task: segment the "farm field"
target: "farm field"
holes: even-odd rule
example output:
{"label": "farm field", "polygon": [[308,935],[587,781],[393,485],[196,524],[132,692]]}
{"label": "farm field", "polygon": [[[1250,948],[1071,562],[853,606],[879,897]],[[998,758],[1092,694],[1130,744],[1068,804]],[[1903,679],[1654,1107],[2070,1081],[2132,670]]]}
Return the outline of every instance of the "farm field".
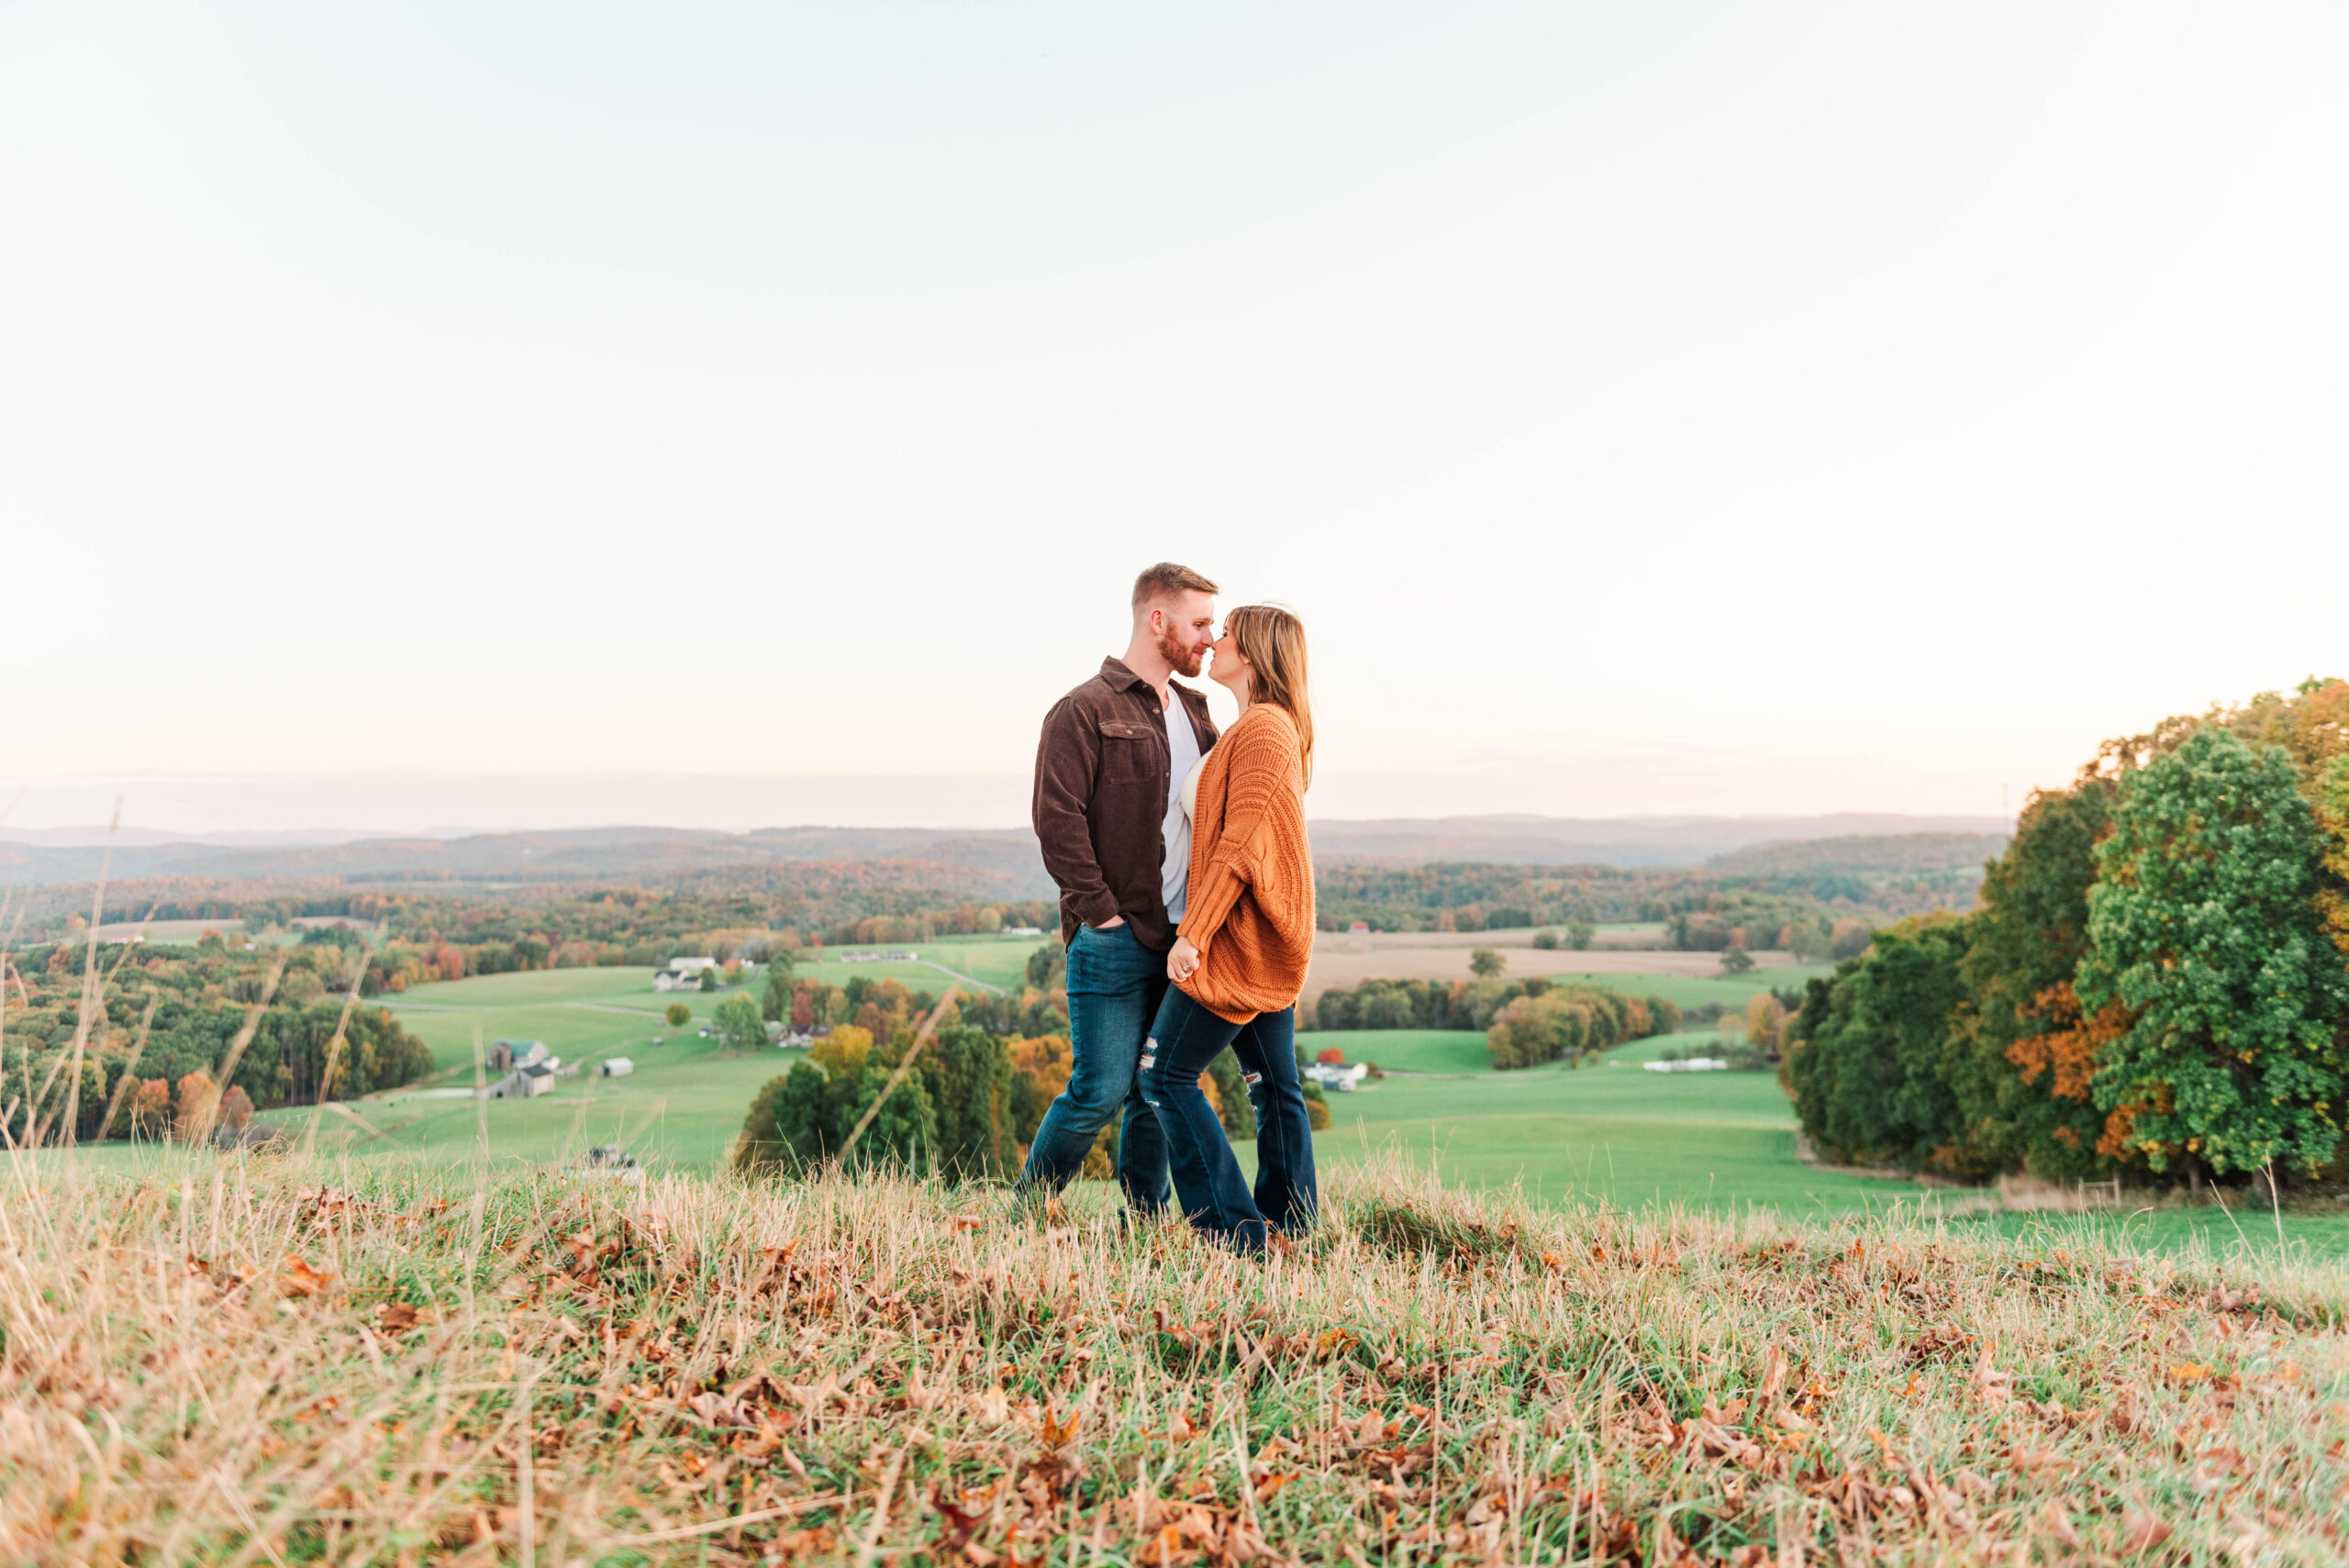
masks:
{"label": "farm field", "polygon": [[[961,976],[1000,989],[1017,990],[1023,983],[1027,960],[1040,946],[1057,945],[1057,931],[1041,936],[948,937],[932,940],[803,951],[795,967],[794,974],[839,985],[860,973],[871,978],[891,977],[914,989],[939,994]],[[919,955],[917,962],[845,962],[841,956],[852,952],[909,951]],[[812,959],[816,951],[825,955],[819,962]]]}
{"label": "farm field", "polygon": [[[1565,984],[1589,983],[1606,985],[1632,995],[1659,995],[1686,1009],[1709,1003],[1738,1010],[1755,994],[1771,990],[1799,989],[1808,979],[1831,974],[1833,964],[1762,966],[1743,975],[1658,973],[1635,971],[1611,965],[1584,973],[1569,973],[1550,969],[1551,977]],[[1604,955],[1610,962],[1626,955]]]}
{"label": "farm field", "polygon": [[[1606,1065],[1574,1069],[1556,1064],[1502,1074],[1468,1066],[1485,1050],[1482,1036],[1464,1031],[1361,1031],[1306,1036],[1317,1048],[1338,1044],[1352,1060],[1442,1062],[1468,1076],[1391,1079],[1329,1096],[1334,1125],[1316,1139],[1317,1156],[1325,1162],[1359,1163],[1396,1155],[1435,1169],[1447,1182],[1483,1187],[1521,1186],[1529,1201],[1546,1207],[1593,1197],[1632,1209],[1661,1202],[1718,1210],[1769,1206],[1790,1217],[1838,1215],[1925,1196],[1921,1186],[1815,1171],[1794,1159],[1794,1116],[1771,1074],[1753,1073],[1651,1073],[1637,1066],[1669,1046],[1701,1050],[1719,1037],[1689,1032],[1633,1042],[1609,1054]],[[1399,1053],[1387,1041],[1411,1036]]]}
{"label": "farm field", "polygon": [[[1367,979],[1465,980],[1471,978],[1470,959],[1475,948],[1491,947],[1507,960],[1506,978],[1605,973],[1709,978],[1720,974],[1720,954],[1714,952],[1608,947],[1582,951],[1532,949],[1526,931],[1496,933],[1323,935],[1317,940],[1304,994],[1308,1000],[1329,986],[1352,987]],[[1765,951],[1754,952],[1758,973],[1793,966],[1790,954]]]}

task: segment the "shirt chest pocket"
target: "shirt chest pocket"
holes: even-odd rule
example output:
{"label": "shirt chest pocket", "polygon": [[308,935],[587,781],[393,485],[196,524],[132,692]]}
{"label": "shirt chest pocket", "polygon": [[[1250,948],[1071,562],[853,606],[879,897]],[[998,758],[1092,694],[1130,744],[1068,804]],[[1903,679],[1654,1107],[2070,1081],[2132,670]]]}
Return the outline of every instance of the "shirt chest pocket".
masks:
{"label": "shirt chest pocket", "polygon": [[1155,777],[1163,768],[1163,734],[1155,727],[1140,721],[1104,719],[1099,726],[1102,746],[1102,777],[1106,781],[1126,784],[1144,783]]}

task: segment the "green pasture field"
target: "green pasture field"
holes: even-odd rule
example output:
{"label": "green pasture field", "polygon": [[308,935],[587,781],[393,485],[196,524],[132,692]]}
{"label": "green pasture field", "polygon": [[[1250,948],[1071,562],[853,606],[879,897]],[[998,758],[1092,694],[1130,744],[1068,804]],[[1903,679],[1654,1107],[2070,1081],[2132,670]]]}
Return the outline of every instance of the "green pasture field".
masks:
{"label": "green pasture field", "polygon": [[1631,996],[1660,996],[1684,1008],[1717,1002],[1728,1008],[1740,1008],[1754,995],[1775,989],[1799,988],[1807,979],[1832,974],[1833,964],[1764,967],[1742,975],[1703,976],[1622,973],[1560,974],[1550,977],[1558,984],[1593,984],[1607,986]]}
{"label": "green pasture field", "polygon": [[[941,995],[958,978],[967,978],[998,989],[1015,992],[1025,983],[1025,968],[1030,955],[1041,945],[1057,945],[1057,932],[1040,937],[956,937],[930,940],[805,950],[796,956],[794,974],[842,986],[853,976],[896,979],[912,989]],[[918,955],[918,962],[845,962],[841,958],[852,952],[909,951]]]}
{"label": "green pasture field", "polygon": [[[800,1054],[795,1051],[732,1052],[697,1033],[718,1003],[738,991],[761,995],[764,974],[729,990],[654,992],[650,968],[596,967],[493,975],[419,986],[377,999],[432,1051],[436,1073],[428,1082],[352,1105],[373,1134],[330,1111],[321,1125],[321,1145],[362,1154],[404,1151],[429,1158],[470,1159],[484,1125],[493,1159],[540,1162],[574,1156],[597,1144],[622,1144],[647,1164],[707,1172],[724,1163],[751,1097]],[[854,977],[896,979],[912,988],[940,995],[959,975],[1010,990],[1019,985],[1041,938],[993,937],[828,949],[822,960],[796,964],[794,973],[842,985]],[[475,1032],[485,1045],[500,1038],[543,1040],[565,1065],[579,1062],[584,1071],[536,1099],[478,1101],[444,1093],[473,1084]],[[926,962],[852,963],[840,955],[855,951],[912,951]],[[628,1057],[636,1070],[625,1078],[602,1078],[595,1065],[614,1055]],[[666,1006],[682,1001],[694,1019],[679,1029],[662,1021]],[[306,1124],[307,1109],[288,1109],[266,1118]]]}
{"label": "green pasture field", "polygon": [[1483,1074],[1492,1071],[1485,1036],[1472,1030],[1395,1029],[1391,1030],[1318,1031],[1297,1035],[1298,1041],[1316,1052],[1333,1047],[1344,1051],[1347,1062],[1370,1062],[1385,1071],[1416,1074]]}
{"label": "green pasture field", "polygon": [[1689,1032],[1637,1041],[1609,1053],[1605,1064],[1495,1073],[1483,1063],[1484,1038],[1470,1031],[1345,1031],[1307,1036],[1317,1049],[1337,1044],[1352,1059],[1398,1067],[1408,1059],[1459,1076],[1387,1079],[1329,1097],[1334,1125],[1315,1140],[1319,1158],[1356,1162],[1395,1151],[1433,1166],[1450,1181],[1486,1187],[1521,1184],[1530,1199],[1545,1207],[1595,1197],[1626,1207],[1677,1202],[1709,1208],[1773,1207],[1790,1215],[1831,1216],[1925,1196],[1920,1185],[1818,1172],[1795,1160],[1795,1119],[1772,1074],[1753,1073],[1652,1073],[1638,1067],[1669,1046],[1701,1051],[1719,1037]]}
{"label": "green pasture field", "polygon": [[[1493,1073],[1474,1031],[1327,1031],[1299,1037],[1316,1050],[1337,1045],[1351,1061],[1375,1061],[1394,1076],[1330,1098],[1334,1126],[1315,1140],[1325,1164],[1367,1163],[1393,1151],[1461,1185],[1519,1189],[1545,1207],[1598,1200],[1635,1210],[1662,1202],[1725,1212],[1757,1207],[1818,1218],[1902,1204],[1943,1213],[1974,1195],[1815,1170],[1794,1158],[1795,1118],[1770,1073],[1646,1073],[1636,1065],[1667,1048],[1705,1048],[1718,1037],[1695,1031],[1632,1042],[1609,1054],[1609,1065]],[[751,1096],[799,1056],[796,1051],[728,1052],[696,1030],[726,992],[653,993],[650,969],[598,968],[490,976],[424,986],[383,1000],[433,1051],[437,1073],[429,1082],[351,1105],[371,1131],[330,1110],[320,1119],[320,1150],[355,1159],[393,1152],[452,1162],[470,1160],[484,1130],[492,1162],[508,1167],[570,1160],[597,1143],[620,1144],[651,1167],[706,1173],[722,1167]],[[2200,1241],[2222,1252],[2242,1240],[2262,1249],[2275,1246],[2276,1222],[2266,1212],[2189,1207],[2127,1216],[1954,1215],[1948,1222],[2061,1244],[2089,1230],[2124,1229],[2137,1245],[2170,1248]],[[482,1101],[444,1092],[473,1085],[474,1030],[483,1039],[536,1039],[588,1070],[538,1099]],[[1033,938],[961,943],[947,963],[981,978],[1011,972],[1036,945]],[[2284,1217],[2286,1239],[2322,1255],[2349,1254],[2349,1217],[2303,1214]],[[631,1058],[635,1073],[613,1080],[594,1075],[594,1063],[615,1053]],[[685,1002],[696,1021],[674,1030],[660,1017],[670,1001]],[[303,1128],[313,1113],[306,1106],[267,1113],[265,1119]],[[128,1144],[83,1151],[106,1162],[139,1157]],[[826,962],[848,974],[890,969]],[[926,956],[946,944],[909,944]]]}

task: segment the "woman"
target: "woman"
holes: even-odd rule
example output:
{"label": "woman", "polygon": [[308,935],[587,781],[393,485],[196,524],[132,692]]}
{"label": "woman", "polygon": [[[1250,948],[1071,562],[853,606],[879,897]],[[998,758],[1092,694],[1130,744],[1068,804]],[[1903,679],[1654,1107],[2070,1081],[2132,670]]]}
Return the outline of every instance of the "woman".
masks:
{"label": "woman", "polygon": [[[1186,913],[1168,957],[1169,989],[1140,1062],[1142,1094],[1163,1126],[1176,1198],[1195,1227],[1242,1251],[1262,1250],[1269,1228],[1302,1229],[1311,1224],[1318,1200],[1309,1124],[1294,1053],[1295,1005],[1304,984],[1315,928],[1314,889],[1302,800],[1310,774],[1312,741],[1304,629],[1296,616],[1275,606],[1233,608],[1213,652],[1211,677],[1232,691],[1242,711],[1185,784],[1194,825]],[[1252,1195],[1198,1079],[1227,1045],[1235,1050],[1257,1111],[1259,1172]]]}

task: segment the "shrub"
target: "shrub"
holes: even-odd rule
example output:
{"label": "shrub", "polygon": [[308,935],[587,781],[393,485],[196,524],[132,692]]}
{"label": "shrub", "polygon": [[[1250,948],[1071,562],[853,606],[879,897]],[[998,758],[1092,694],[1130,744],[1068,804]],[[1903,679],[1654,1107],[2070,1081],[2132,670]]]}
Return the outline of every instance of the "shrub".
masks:
{"label": "shrub", "polygon": [[690,1021],[692,1016],[690,1006],[682,1003],[671,1003],[665,1009],[663,1015],[666,1023],[673,1028],[682,1027]]}

